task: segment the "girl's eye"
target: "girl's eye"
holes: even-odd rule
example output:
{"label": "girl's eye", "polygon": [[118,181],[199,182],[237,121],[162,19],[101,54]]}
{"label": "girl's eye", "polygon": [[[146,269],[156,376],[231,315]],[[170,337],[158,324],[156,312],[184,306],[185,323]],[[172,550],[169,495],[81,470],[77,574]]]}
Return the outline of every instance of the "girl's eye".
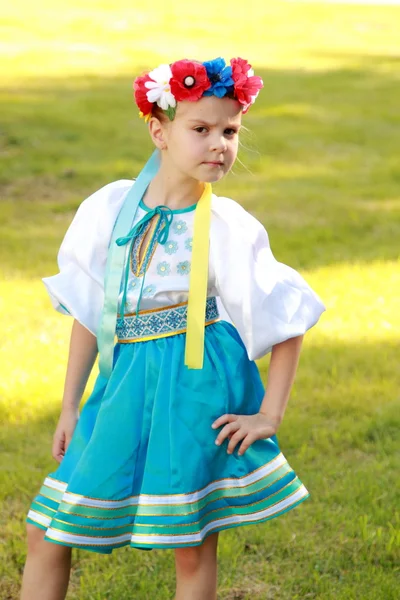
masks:
{"label": "girl's eye", "polygon": [[[228,128],[224,130],[224,135],[231,136],[237,134],[237,130],[232,128]],[[195,128],[195,131],[201,134],[202,133],[206,132],[209,130],[205,127],[203,126],[199,126]]]}

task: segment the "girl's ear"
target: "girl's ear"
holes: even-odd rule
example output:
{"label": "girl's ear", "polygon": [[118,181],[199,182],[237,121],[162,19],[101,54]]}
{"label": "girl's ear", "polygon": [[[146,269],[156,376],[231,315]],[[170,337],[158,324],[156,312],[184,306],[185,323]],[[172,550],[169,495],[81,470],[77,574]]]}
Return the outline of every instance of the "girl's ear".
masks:
{"label": "girl's ear", "polygon": [[151,117],[149,121],[149,131],[153,142],[158,149],[163,150],[167,148],[166,137],[166,133],[165,128],[160,120],[156,117]]}

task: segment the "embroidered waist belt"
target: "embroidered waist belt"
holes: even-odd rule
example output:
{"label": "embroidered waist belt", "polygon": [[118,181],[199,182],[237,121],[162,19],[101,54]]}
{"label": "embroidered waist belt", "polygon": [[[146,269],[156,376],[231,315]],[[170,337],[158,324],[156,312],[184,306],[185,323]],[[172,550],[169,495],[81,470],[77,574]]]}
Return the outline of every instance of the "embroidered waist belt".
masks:
{"label": "embroidered waist belt", "polygon": [[[141,311],[137,314],[125,314],[123,318],[117,317],[116,334],[120,343],[131,343],[150,340],[175,335],[186,332],[187,324],[187,312],[188,304],[186,302],[166,307]],[[205,326],[220,321],[216,298],[211,296],[206,302]]]}

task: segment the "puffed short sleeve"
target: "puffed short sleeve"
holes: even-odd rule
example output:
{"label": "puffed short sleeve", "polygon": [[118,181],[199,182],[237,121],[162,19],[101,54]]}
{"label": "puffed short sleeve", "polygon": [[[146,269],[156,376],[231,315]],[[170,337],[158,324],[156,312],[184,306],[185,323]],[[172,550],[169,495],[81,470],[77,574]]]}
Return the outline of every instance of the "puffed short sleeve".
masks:
{"label": "puffed short sleeve", "polygon": [[57,258],[59,273],[42,279],[55,309],[63,314],[71,315],[92,333],[96,336],[100,321],[104,300],[104,280],[108,249],[114,224],[125,197],[133,183],[133,180],[120,180],[109,184],[98,190],[82,202],[77,211],[72,222],[67,231],[60,247]]}
{"label": "puffed short sleeve", "polygon": [[271,250],[267,232],[261,223],[235,202],[227,198],[213,197],[210,239],[210,257],[215,278],[215,287],[221,301],[230,319],[237,329],[246,348],[250,360],[258,359],[270,352],[273,346],[288,339],[301,335],[315,325],[326,308],[319,297],[296,270],[276,260]]}

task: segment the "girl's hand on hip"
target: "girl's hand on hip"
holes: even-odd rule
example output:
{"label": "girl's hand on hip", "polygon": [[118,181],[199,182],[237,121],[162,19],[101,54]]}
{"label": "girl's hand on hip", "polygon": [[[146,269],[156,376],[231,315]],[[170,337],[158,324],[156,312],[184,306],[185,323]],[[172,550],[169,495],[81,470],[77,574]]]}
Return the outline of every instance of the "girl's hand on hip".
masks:
{"label": "girl's hand on hip", "polygon": [[227,414],[220,416],[212,425],[212,429],[225,425],[214,442],[219,446],[228,436],[229,440],[227,451],[228,455],[233,452],[237,444],[242,441],[238,451],[238,455],[242,455],[250,446],[256,440],[269,438],[277,432],[278,425],[271,420],[265,415],[261,413],[250,415],[243,415]]}
{"label": "girl's hand on hip", "polygon": [[63,409],[60,416],[53,439],[52,451],[52,455],[55,460],[60,463],[64,456],[70,442],[78,420],[79,418],[79,413],[77,410],[69,409]]}

